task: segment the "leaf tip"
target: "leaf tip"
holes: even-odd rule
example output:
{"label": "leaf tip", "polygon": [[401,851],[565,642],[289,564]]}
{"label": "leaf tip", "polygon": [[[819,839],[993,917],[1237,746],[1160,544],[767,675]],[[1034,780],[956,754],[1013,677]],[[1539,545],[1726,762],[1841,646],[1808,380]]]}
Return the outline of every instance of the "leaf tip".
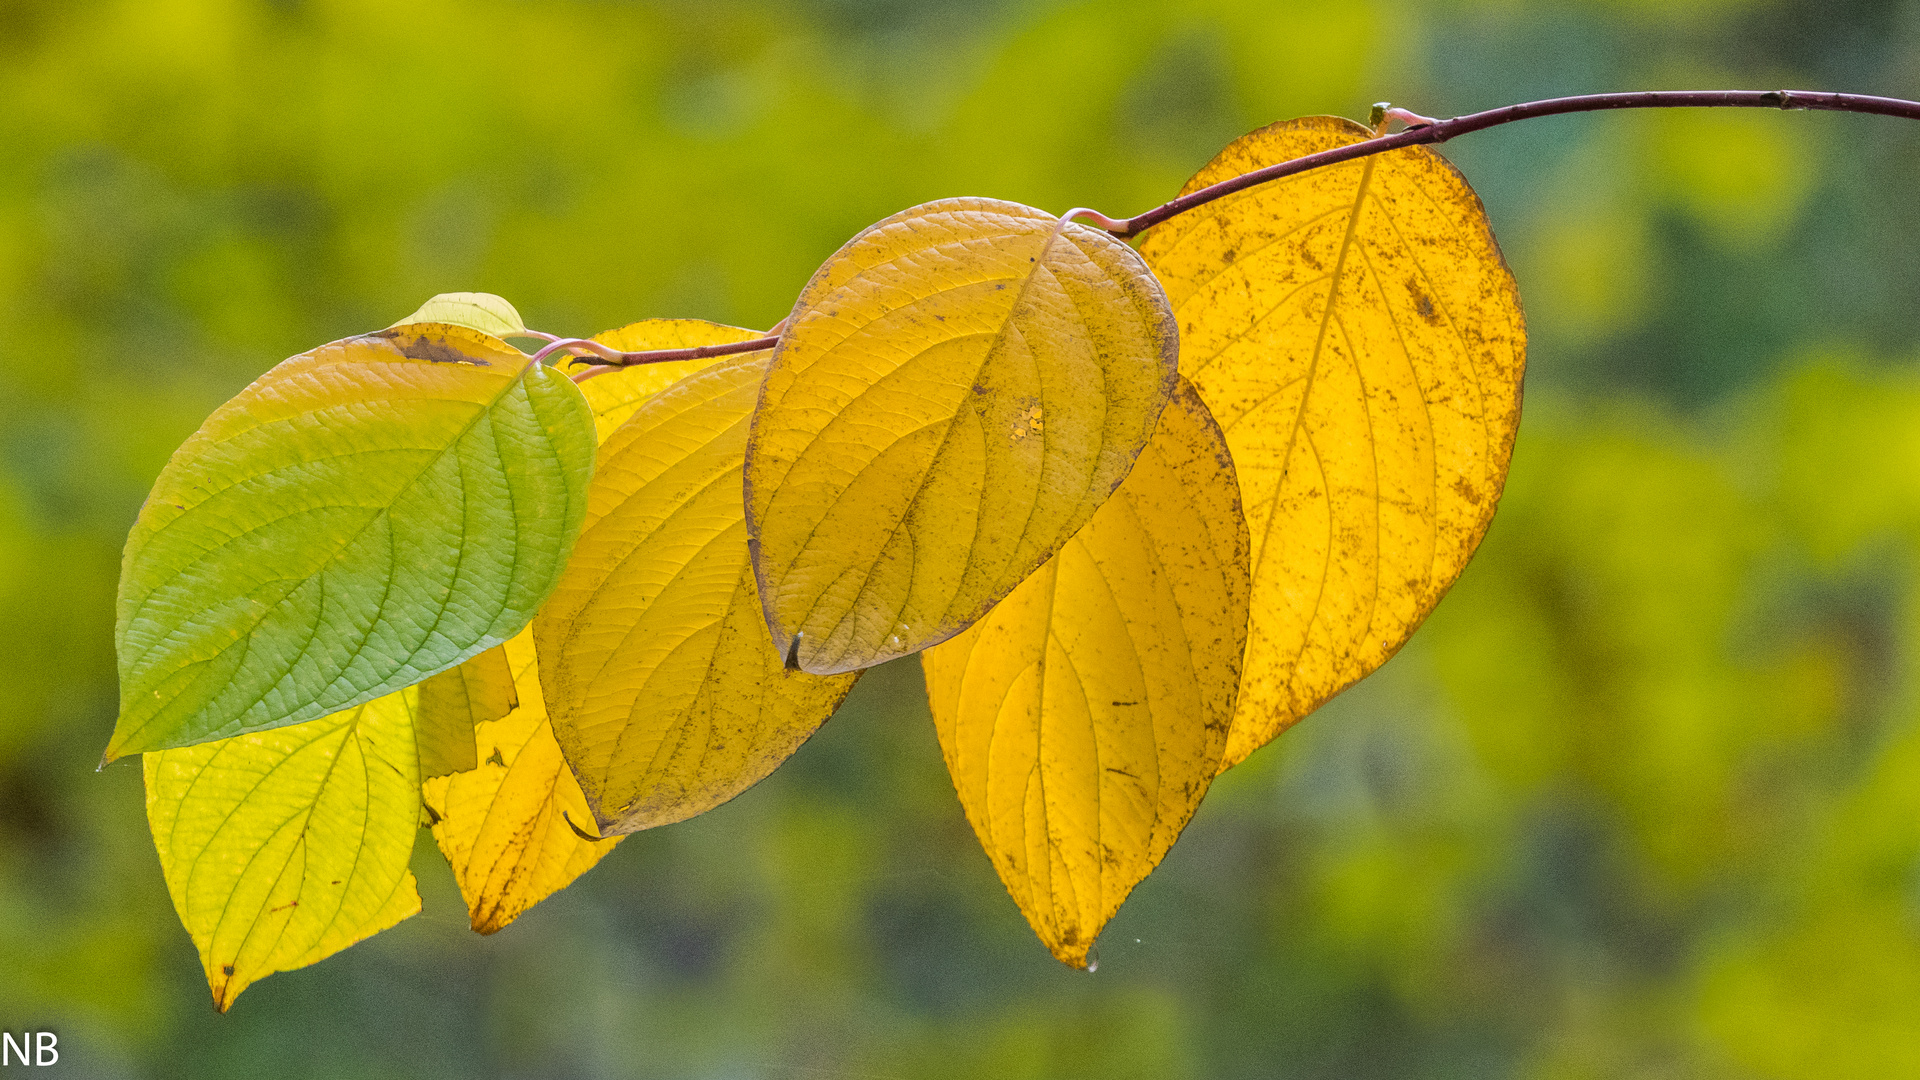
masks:
{"label": "leaf tip", "polygon": [[104,750],[96,771],[100,770],[128,756],[160,748],[144,745],[130,745],[135,742],[128,733],[121,731],[117,727]]}
{"label": "leaf tip", "polygon": [[1098,970],[1098,957],[1094,955],[1091,943],[1084,944],[1048,941],[1049,950],[1055,958],[1070,968],[1091,974]]}
{"label": "leaf tip", "polygon": [[212,1004],[216,1013],[225,1015],[246,984],[235,985],[235,968],[232,964],[221,965],[219,978],[211,982]]}

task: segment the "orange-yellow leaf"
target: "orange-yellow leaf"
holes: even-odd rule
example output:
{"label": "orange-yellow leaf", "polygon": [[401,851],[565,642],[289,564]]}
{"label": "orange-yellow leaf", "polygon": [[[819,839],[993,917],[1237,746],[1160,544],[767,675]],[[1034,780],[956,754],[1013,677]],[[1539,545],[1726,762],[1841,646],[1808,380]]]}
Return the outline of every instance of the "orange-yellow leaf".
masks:
{"label": "orange-yellow leaf", "polygon": [[775,644],[800,669],[820,673],[854,671],[944,640],[979,618],[1077,531],[1126,475],[1172,390],[1177,344],[1164,297],[1136,253],[1108,235],[1014,203],[970,198],[938,201],[895,214],[858,235],[823,265],[799,297],[770,368],[747,450],[747,514],[754,564]]}
{"label": "orange-yellow leaf", "polygon": [[585,828],[591,816],[579,787],[560,754],[542,700],[531,629],[509,640],[503,647],[516,684],[520,705],[498,720],[480,722],[474,729],[480,763],[474,770],[425,781],[423,787],[434,836],[453,869],[468,907],[472,929],[483,934],[493,933],[597,863],[618,841],[590,842],[575,834],[567,819]]}
{"label": "orange-yellow leaf", "polygon": [[432,676],[419,685],[415,729],[422,779],[443,776],[476,768],[478,762],[474,731],[476,724],[501,718],[518,705],[518,697],[503,646],[494,647],[456,667]]}
{"label": "orange-yellow leaf", "polygon": [[[1459,173],[1431,149],[1415,146],[1297,175],[1223,198],[1154,227],[1140,247],[1165,287],[1181,326],[1180,372],[1193,381],[1225,431],[1240,479],[1253,545],[1253,613],[1243,686],[1224,765],[1236,763],[1324,701],[1379,666],[1403,644],[1460,573],[1491,519],[1502,490],[1519,415],[1525,337],[1518,295],[1476,196]],[[1187,183],[1188,192],[1273,163],[1366,139],[1369,131],[1344,119],[1315,117],[1270,125],[1235,142]]]}
{"label": "orange-yellow leaf", "polygon": [[224,1012],[248,985],[272,973],[307,966],[419,912],[420,904],[409,862],[418,825],[420,794],[411,712],[414,690],[407,689],[327,717],[207,743],[144,754],[147,814],[168,887],[182,921],[201,953],[216,1008]]}
{"label": "orange-yellow leaf", "polygon": [[534,621],[543,685],[559,739],[604,832],[624,833],[684,819],[731,798],[772,771],[833,712],[855,676],[822,677],[785,669],[766,627],[748,556],[740,483],[747,429],[769,354],[761,352],[728,359],[687,377],[644,403],[605,443],[589,497],[587,528],[558,589]]}
{"label": "orange-yellow leaf", "polygon": [[1248,538],[1237,485],[1221,432],[1184,380],[1128,479],[1061,551],[968,631],[922,653],[929,699],[944,754],[966,813],[1011,895],[1055,957],[1084,968],[1089,946],[1134,886],[1156,866],[1199,805],[1222,759],[1238,681],[1248,610]]}

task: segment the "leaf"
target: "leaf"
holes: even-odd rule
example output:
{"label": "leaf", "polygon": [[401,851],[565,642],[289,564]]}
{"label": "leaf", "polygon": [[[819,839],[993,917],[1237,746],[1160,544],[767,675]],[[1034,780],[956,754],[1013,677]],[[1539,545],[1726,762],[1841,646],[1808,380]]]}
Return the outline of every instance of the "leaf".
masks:
{"label": "leaf", "polygon": [[762,779],[797,748],[837,707],[856,676],[821,677],[786,669],[766,627],[749,560],[740,491],[748,424],[770,354],[764,351],[736,357],[694,373],[646,402],[606,441],[591,491],[586,528],[561,583],[533,625],[542,661],[542,682],[556,733],[603,832],[624,833],[685,819],[718,805]]}
{"label": "leaf", "polygon": [[1152,440],[1119,490],[1053,558],[969,630],[922,653],[929,701],[947,763],[966,813],[1013,898],[1058,960],[1085,968],[1088,948],[1131,890],[1158,864],[1198,806],[1218,768],[1232,715],[1248,613],[1248,538],[1233,469],[1222,434],[1192,388],[1183,379]]}
{"label": "leaf", "polygon": [[[596,375],[579,384],[593,412],[598,440],[601,444],[647,399],[693,372],[715,364],[725,357],[704,358],[627,366],[619,370]],[[745,341],[766,336],[761,332],[694,319],[647,319],[596,335],[591,339],[625,352],[691,348]],[[577,358],[577,363],[592,363],[587,358]]]}
{"label": "leaf", "polygon": [[774,642],[793,665],[819,674],[857,670],[944,640],[972,622],[1061,547],[1125,477],[1172,389],[1178,342],[1161,291],[1136,254],[1111,236],[1014,203],[968,198],[933,202],[899,213],[862,232],[823,265],[798,299],[769,371],[747,453],[746,496],[753,560]]}
{"label": "leaf", "polygon": [[411,719],[413,691],[407,690],[306,723],[144,756],[149,824],[173,901],[203,960],[216,1008],[224,1012],[247,986],[270,974],[309,965],[419,912],[420,902],[409,865],[420,812],[420,790]]}
{"label": "leaf", "polygon": [[497,295],[473,292],[455,292],[435,295],[409,316],[393,324],[392,329],[411,324],[449,324],[468,328],[499,338],[526,336],[526,328],[521,317],[512,304]]}
{"label": "leaf", "polygon": [[474,729],[477,724],[502,718],[519,704],[514,681],[502,646],[487,650],[458,666],[439,673],[419,684],[419,698],[415,728],[422,777],[431,778],[474,769],[478,763]]}
{"label": "leaf", "polygon": [[476,770],[425,780],[423,790],[436,841],[453,868],[476,933],[492,934],[593,866],[614,847],[615,839],[597,843],[580,838],[567,822],[585,823],[590,813],[576,781],[563,760],[542,700],[531,628],[516,636],[503,647],[517,687],[520,705],[500,719],[479,722],[474,729],[481,761]]}
{"label": "leaf", "polygon": [[[1192,210],[1152,230],[1140,248],[1165,286],[1181,325],[1181,373],[1192,380],[1223,428],[1235,461],[1253,542],[1253,615],[1243,686],[1224,765],[1236,763],[1321,703],[1378,667],[1402,645],[1456,579],[1487,528],[1502,490],[1519,415],[1525,336],[1517,292],[1474,193],[1451,165],[1430,150],[1416,146],[1267,183]],[[1369,138],[1367,129],[1338,118],[1314,117],[1272,125],[1236,141],[1185,185],[1188,192],[1266,165]]]}
{"label": "leaf", "polygon": [[453,326],[420,325],[340,341],[283,362],[215,412],[174,455],[146,502],[127,542],[121,574],[116,639],[120,664],[121,712],[106,758],[310,720],[388,694],[497,645],[526,625],[560,574],[582,519],[594,455],[591,416],[571,381],[491,337]]}

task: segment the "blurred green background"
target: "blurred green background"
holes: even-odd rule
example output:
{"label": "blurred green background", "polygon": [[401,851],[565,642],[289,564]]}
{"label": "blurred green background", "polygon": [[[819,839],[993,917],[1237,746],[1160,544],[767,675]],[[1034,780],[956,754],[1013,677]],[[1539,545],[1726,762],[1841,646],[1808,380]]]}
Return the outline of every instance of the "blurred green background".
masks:
{"label": "blurred green background", "polygon": [[0,0],[0,992],[0,1029],[57,1029],[67,1075],[111,1077],[1240,1078],[1244,1077],[1839,1078],[1920,1075],[1920,198],[1920,124],[1823,113],[1650,113],[1546,119],[1471,136],[1445,150],[1479,187],[1520,282],[1533,335],[1526,410],[1507,497],[1480,554],[1429,624],[1391,664],[1223,779],[1171,855],[1108,928],[1092,976],[1063,969],[1034,939],[971,836],[944,773],[913,663],[886,667],[774,778],[705,818],[631,839],[586,878],[492,939],[471,935],[450,875],[422,833],[423,915],[315,967],[270,978],[217,1017],[146,836],[137,767],[93,771],[115,714],[112,601],[122,538],[166,455],[221,401],[285,355],[389,323],[440,290],[500,292],[542,330],[584,334],[654,315],[772,325],[819,261],[862,226],[918,201],[968,193],[1128,215],[1158,203],[1233,136],[1274,119],[1392,102],[1441,116],[1556,94],[1622,89],[1803,86],[1920,98],[1920,4],[1890,0],[1113,2],[314,0]]}

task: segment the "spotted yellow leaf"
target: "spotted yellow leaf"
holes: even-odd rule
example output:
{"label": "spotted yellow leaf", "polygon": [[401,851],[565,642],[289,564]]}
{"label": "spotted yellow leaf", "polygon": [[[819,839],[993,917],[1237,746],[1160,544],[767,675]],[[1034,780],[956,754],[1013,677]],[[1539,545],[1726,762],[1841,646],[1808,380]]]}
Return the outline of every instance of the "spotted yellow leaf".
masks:
{"label": "spotted yellow leaf", "polygon": [[541,697],[532,631],[527,629],[502,646],[516,685],[519,705],[500,719],[476,723],[474,733],[480,762],[474,770],[426,780],[422,788],[435,839],[454,870],[475,932],[492,934],[596,864],[616,844],[614,839],[596,842],[580,838],[568,821],[587,827],[592,817],[575,779],[562,758]]}
{"label": "spotted yellow leaf", "polygon": [[922,654],[929,700],[945,758],[967,815],[1014,900],[1055,957],[1084,968],[1090,945],[1127,895],[1159,862],[1193,814],[1220,765],[1238,685],[1249,603],[1247,531],[1225,438],[1184,379],[1128,479],[1058,553],[973,627]]}
{"label": "spotted yellow leaf", "polygon": [[[1269,182],[1192,210],[1150,230],[1140,248],[1163,283],[1180,325],[1180,372],[1193,381],[1225,432],[1240,479],[1252,539],[1253,611],[1244,681],[1224,765],[1236,763],[1324,701],[1378,667],[1403,644],[1460,573],[1487,527],[1502,489],[1519,417],[1525,334],[1518,295],[1475,193],[1443,157],[1414,146]],[[1275,124],[1234,142],[1187,183],[1184,193],[1275,163],[1369,138],[1368,130],[1340,118],[1316,117]]]}
{"label": "spotted yellow leaf", "polygon": [[684,819],[719,804],[761,779],[796,749],[836,708],[856,676],[823,677],[786,669],[767,630],[748,557],[740,484],[748,427],[769,355],[764,351],[716,362],[645,401],[601,447],[601,464],[589,492],[587,525],[562,582],[534,622],[544,688],[557,736],[603,831],[624,833]]}
{"label": "spotted yellow leaf", "polygon": [[411,715],[414,691],[409,689],[312,721],[144,755],[147,814],[169,892],[203,960],[217,1010],[225,1011],[245,988],[267,975],[309,965],[419,912],[420,903],[409,864],[420,813],[420,790]]}
{"label": "spotted yellow leaf", "polygon": [[980,617],[1078,530],[1126,475],[1172,389],[1178,345],[1163,295],[1137,254],[1108,235],[1015,203],[965,197],[926,204],[889,217],[858,235],[823,265],[803,291],[777,347],[753,424],[746,469],[747,521],[761,594],[775,646],[798,668],[822,674],[857,670],[944,640]]}

